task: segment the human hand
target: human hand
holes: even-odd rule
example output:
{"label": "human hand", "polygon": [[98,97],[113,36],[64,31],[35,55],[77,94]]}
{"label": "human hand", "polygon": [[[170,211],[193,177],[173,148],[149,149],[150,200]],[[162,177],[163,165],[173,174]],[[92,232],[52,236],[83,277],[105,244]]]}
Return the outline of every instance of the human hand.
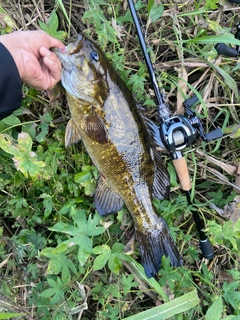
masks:
{"label": "human hand", "polygon": [[36,31],[17,31],[6,35],[0,36],[0,41],[8,50],[11,54],[15,62],[19,72],[20,77],[22,81],[36,88],[36,89],[45,90],[50,88],[56,84],[61,78],[61,63],[55,54],[49,50],[52,47],[56,47],[63,50],[65,47],[61,41],[50,36],[42,30],[38,30]]}

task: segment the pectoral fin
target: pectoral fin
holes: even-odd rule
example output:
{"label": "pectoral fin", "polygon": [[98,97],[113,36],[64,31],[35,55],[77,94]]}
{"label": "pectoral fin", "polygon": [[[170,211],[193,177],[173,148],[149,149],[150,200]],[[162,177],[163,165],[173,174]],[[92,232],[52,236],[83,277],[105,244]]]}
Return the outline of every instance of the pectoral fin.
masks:
{"label": "pectoral fin", "polygon": [[123,202],[121,198],[109,189],[105,179],[101,176],[99,179],[97,187],[95,192],[94,199],[94,203],[97,210],[102,217],[107,216],[113,213],[120,211],[123,206]]}
{"label": "pectoral fin", "polygon": [[73,119],[70,119],[70,120],[67,125],[66,129],[65,138],[65,146],[67,147],[72,144],[75,143],[79,142],[81,139],[80,131],[79,130]]}
{"label": "pectoral fin", "polygon": [[159,151],[158,151],[154,148],[153,152],[154,154],[154,162],[155,164],[154,169],[154,173],[153,192],[153,196],[158,199],[162,199],[167,198],[169,197],[170,183],[169,175],[164,162]]}
{"label": "pectoral fin", "polygon": [[84,130],[90,139],[99,143],[103,144],[108,142],[107,135],[105,127],[105,125],[100,117],[95,113],[92,114],[87,116],[84,120]]}

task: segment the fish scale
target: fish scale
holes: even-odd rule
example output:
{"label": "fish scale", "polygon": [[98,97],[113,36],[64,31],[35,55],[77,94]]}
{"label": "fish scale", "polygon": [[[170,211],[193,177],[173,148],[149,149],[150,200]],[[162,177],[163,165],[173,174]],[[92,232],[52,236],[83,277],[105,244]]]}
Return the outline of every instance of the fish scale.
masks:
{"label": "fish scale", "polygon": [[71,117],[66,129],[66,146],[82,140],[89,155],[100,173],[100,176],[94,197],[94,205],[101,216],[106,216],[120,210],[124,203],[133,218],[142,261],[146,275],[150,278],[158,273],[163,255],[168,256],[173,266],[180,266],[182,262],[180,254],[164,219],[157,214],[152,204],[152,195],[160,199],[168,194],[169,186],[169,179],[168,174],[160,155],[156,151],[154,143],[154,124],[151,123],[149,130],[138,111],[137,105],[130,92],[117,73],[110,64],[105,55],[94,42],[80,35],[78,41],[67,46],[65,52],[55,50],[63,66],[62,77],[62,83],[66,91]]}

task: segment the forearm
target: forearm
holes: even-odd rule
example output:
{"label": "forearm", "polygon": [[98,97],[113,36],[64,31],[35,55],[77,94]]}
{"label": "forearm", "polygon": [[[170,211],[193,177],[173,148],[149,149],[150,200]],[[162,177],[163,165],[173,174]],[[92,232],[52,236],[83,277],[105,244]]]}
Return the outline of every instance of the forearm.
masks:
{"label": "forearm", "polygon": [[[0,119],[1,119],[11,114],[15,110],[21,106],[22,96],[22,84],[18,70],[12,56],[8,50],[4,47],[2,43],[0,43]],[[1,42],[1,36],[0,39]]]}

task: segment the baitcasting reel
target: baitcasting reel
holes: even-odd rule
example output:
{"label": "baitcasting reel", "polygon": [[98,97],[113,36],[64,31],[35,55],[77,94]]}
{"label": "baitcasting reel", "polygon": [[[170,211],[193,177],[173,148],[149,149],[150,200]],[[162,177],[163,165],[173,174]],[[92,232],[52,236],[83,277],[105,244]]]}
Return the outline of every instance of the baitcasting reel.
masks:
{"label": "baitcasting reel", "polygon": [[171,153],[172,159],[177,159],[182,156],[181,153],[186,147],[190,147],[194,142],[197,138],[199,134],[204,141],[209,141],[217,139],[222,137],[222,129],[218,128],[208,133],[204,133],[203,127],[201,122],[199,118],[194,111],[192,111],[188,105],[193,101],[197,99],[197,97],[192,97],[194,98],[187,99],[184,103],[185,108],[187,116],[177,115],[164,119],[159,128],[161,138],[163,143],[167,150]]}

